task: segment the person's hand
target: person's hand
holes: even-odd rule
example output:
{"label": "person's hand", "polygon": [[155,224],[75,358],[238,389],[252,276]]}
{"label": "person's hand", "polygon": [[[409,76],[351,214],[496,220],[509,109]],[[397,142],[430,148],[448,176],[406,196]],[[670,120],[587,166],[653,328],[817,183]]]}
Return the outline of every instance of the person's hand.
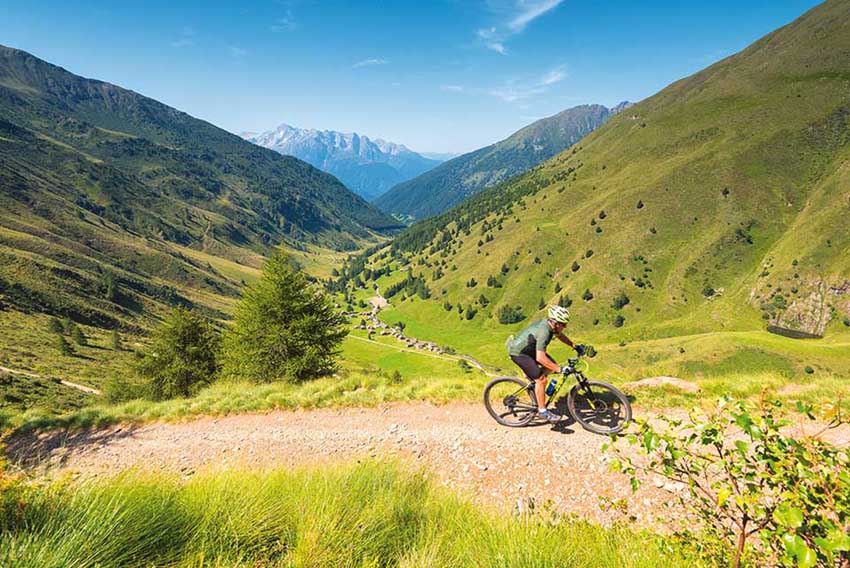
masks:
{"label": "person's hand", "polygon": [[595,349],[592,345],[580,344],[575,346],[575,350],[579,356],[586,356],[591,358],[596,356],[597,353]]}

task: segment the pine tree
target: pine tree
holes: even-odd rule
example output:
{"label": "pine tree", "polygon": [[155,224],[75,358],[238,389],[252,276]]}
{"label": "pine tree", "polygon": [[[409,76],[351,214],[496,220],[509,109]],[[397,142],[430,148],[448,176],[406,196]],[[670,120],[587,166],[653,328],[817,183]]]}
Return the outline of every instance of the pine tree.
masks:
{"label": "pine tree", "polygon": [[74,325],[72,329],[71,335],[72,339],[77,345],[84,346],[88,345],[86,336],[82,330],[79,326]]}
{"label": "pine tree", "polygon": [[149,397],[155,400],[166,399],[193,394],[200,387],[210,383],[216,378],[218,367],[217,361],[220,343],[220,339],[217,332],[209,322],[191,311],[181,307],[173,309],[163,323],[154,330],[151,344],[149,349],[136,364],[136,372],[146,382]]}
{"label": "pine tree", "polygon": [[63,335],[57,335],[56,344],[59,351],[61,355],[66,356],[70,356],[74,354],[74,350],[72,346],[68,342]]}
{"label": "pine tree", "polygon": [[[335,310],[332,302],[323,291],[309,284],[304,275],[293,266],[289,259],[280,254],[275,254],[264,264],[262,277],[246,289],[242,300],[237,308],[234,324],[224,337],[223,373],[225,377],[256,382],[289,381],[301,381],[332,373],[336,368],[336,360],[341,342],[347,334],[346,318]],[[424,282],[419,281],[424,289]]]}
{"label": "pine tree", "polygon": [[60,321],[55,317],[51,317],[48,324],[48,330],[52,333],[62,334],[64,330],[62,325]]}
{"label": "pine tree", "polygon": [[120,336],[117,330],[113,330],[111,334],[110,340],[112,349],[120,352],[123,348]]}

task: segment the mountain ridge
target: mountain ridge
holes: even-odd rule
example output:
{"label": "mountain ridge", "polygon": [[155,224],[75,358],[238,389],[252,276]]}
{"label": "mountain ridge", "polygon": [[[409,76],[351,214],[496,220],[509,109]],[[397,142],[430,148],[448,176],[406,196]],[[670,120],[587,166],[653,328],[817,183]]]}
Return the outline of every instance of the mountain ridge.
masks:
{"label": "mountain ridge", "polygon": [[623,102],[610,109],[601,105],[579,105],[533,122],[503,140],[452,159],[409,181],[399,184],[374,201],[379,208],[399,218],[423,219],[440,213],[482,190],[502,182],[531,168],[570,146],[602,124],[610,117],[630,106],[630,102]]}
{"label": "mountain ridge", "polygon": [[356,133],[345,133],[331,130],[301,129],[283,123],[273,130],[257,134],[246,132],[239,135],[251,142],[282,154],[295,156],[326,172],[336,176],[348,187],[367,200],[373,200],[398,183],[416,176],[438,165],[439,161],[426,158],[403,145],[378,138],[373,139]]}
{"label": "mountain ridge", "polygon": [[[137,93],[103,81],[83,78],[23,51],[0,46],[0,289],[1,303],[20,310],[65,316],[86,324],[135,329],[145,317],[173,304],[194,305],[222,318],[221,298],[237,297],[242,274],[249,274],[273,248],[351,250],[379,242],[399,225],[348,190],[333,177],[300,160],[257,147],[222,129]],[[228,266],[228,275],[211,265]]]}

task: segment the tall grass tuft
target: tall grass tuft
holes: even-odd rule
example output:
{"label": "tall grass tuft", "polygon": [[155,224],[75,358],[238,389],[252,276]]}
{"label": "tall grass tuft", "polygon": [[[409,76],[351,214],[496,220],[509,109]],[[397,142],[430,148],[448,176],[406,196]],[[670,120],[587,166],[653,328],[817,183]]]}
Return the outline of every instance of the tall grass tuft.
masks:
{"label": "tall grass tuft", "polygon": [[203,474],[186,481],[173,477],[134,473],[107,480],[41,487],[27,494],[26,502],[15,503],[16,510],[2,512],[7,521],[0,532],[0,566],[45,568],[103,566],[284,566],[291,567],[379,566],[420,567],[429,566],[524,567],[561,566],[615,566],[652,567],[679,566],[686,562],[681,548],[667,546],[660,537],[619,527],[605,528],[548,514],[518,516],[480,508],[464,497],[437,488],[427,476],[388,463],[368,462],[334,469],[256,472],[240,470]]}

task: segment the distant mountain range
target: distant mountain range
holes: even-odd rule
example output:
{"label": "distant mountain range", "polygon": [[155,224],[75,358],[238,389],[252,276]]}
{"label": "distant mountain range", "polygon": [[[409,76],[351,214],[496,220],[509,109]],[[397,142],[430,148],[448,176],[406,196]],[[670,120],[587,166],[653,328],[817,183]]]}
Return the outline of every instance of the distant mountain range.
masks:
{"label": "distant mountain range", "polygon": [[439,165],[442,160],[426,158],[402,145],[353,133],[296,128],[283,123],[276,129],[259,134],[247,132],[240,134],[246,140],[281,153],[299,158],[322,170],[335,176],[350,189],[368,200],[373,200],[399,183],[417,176]]}
{"label": "distant mountain range", "polygon": [[612,116],[631,105],[626,101],[610,109],[600,105],[584,105],[571,108],[553,116],[541,119],[518,131],[502,141],[455,158],[409,181],[401,183],[374,201],[379,208],[400,218],[418,220],[439,214],[484,189],[495,185],[530,169],[566,149],[603,124]]}

